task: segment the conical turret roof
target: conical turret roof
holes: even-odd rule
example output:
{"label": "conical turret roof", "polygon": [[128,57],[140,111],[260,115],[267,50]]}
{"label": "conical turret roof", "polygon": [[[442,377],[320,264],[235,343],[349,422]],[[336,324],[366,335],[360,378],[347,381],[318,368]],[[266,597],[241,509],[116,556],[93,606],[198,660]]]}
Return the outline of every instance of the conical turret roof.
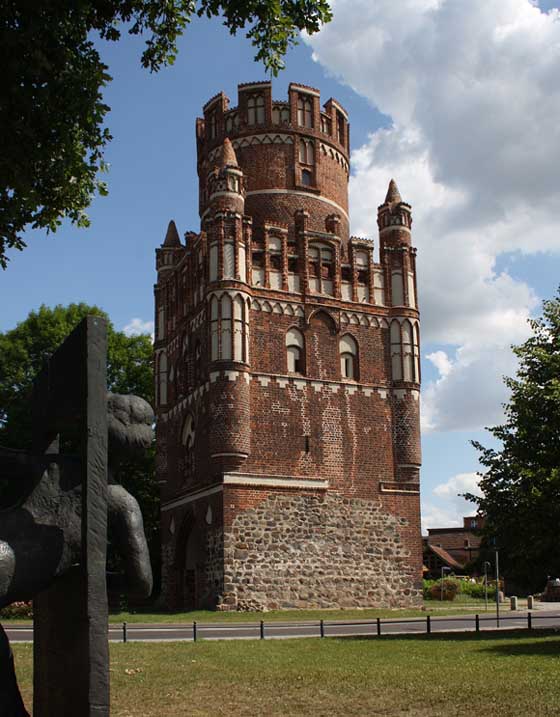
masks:
{"label": "conical turret roof", "polygon": [[227,136],[222,144],[221,151],[219,157],[219,167],[222,168],[228,166],[237,167],[239,166],[237,160],[236,153],[230,140]]}
{"label": "conical turret roof", "polygon": [[180,239],[177,228],[174,221],[172,219],[169,223],[165,238],[162,246],[169,247],[180,247],[181,245]]}
{"label": "conical turret roof", "polygon": [[402,202],[402,199],[398,188],[396,183],[394,179],[391,179],[389,185],[387,193],[385,200],[385,203],[394,204]]}

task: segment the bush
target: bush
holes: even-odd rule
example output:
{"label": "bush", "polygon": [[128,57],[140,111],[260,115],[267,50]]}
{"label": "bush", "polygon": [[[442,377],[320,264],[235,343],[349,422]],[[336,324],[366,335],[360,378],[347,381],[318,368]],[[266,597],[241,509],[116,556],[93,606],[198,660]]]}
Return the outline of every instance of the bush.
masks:
{"label": "bush", "polygon": [[442,580],[424,580],[423,590],[424,598],[429,599],[441,600],[441,599],[449,601],[453,600],[459,591],[459,581],[452,578],[445,578]]}
{"label": "bush", "polygon": [[27,602],[15,602],[5,607],[0,610],[0,619],[28,619],[33,618],[33,606],[31,601]]}
{"label": "bush", "polygon": [[[484,582],[471,582],[467,580],[463,580],[460,584],[460,592],[473,598],[484,599],[485,595],[485,589]],[[488,582],[488,594],[489,598],[493,598],[495,591],[495,583]]]}

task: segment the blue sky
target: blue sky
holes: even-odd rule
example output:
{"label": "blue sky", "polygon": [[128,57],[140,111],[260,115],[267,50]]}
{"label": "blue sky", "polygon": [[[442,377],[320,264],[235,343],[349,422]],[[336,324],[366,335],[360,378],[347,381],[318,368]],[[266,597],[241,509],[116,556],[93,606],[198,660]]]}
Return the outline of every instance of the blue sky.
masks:
{"label": "blue sky", "polygon": [[[538,8],[526,0],[473,0],[468,4],[443,0],[377,0],[335,0],[335,21],[317,36],[289,52],[286,71],[274,81],[274,97],[283,98],[290,80],[319,87],[324,100],[334,95],[350,113],[353,172],[350,188],[353,233],[375,237],[375,208],[383,200],[389,178],[395,176],[405,200],[414,204],[414,239],[419,255],[420,296],[423,324],[423,505],[426,525],[457,522],[465,508],[456,493],[474,487],[477,458],[469,439],[488,440],[482,428],[501,420],[501,403],[508,398],[500,378],[516,370],[509,346],[527,337],[526,318],[538,312],[540,300],[554,294],[560,281],[560,233],[557,219],[560,97],[560,23],[550,1]],[[0,274],[0,332],[12,328],[37,306],[82,301],[104,307],[118,329],[152,320],[154,248],[162,241],[168,221],[174,217],[180,232],[198,229],[194,122],[206,100],[221,89],[235,101],[237,83],[265,79],[264,70],[253,62],[253,50],[243,37],[231,38],[217,21],[200,20],[188,28],[175,65],[153,76],[140,68],[141,41],[134,37],[100,47],[114,79],[104,94],[111,111],[107,123],[114,138],[107,150],[109,197],[96,199],[90,211],[92,228],[80,231],[66,225],[53,236],[29,231],[26,251],[12,253],[8,270]]]}

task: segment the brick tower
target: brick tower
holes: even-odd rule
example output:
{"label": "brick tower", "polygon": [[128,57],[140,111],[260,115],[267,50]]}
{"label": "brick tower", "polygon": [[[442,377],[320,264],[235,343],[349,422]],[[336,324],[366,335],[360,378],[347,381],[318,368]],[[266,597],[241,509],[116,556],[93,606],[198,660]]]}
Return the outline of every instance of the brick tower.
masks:
{"label": "brick tower", "polygon": [[157,394],[157,471],[162,501],[163,597],[174,608],[252,609],[297,607],[408,606],[419,603],[422,560],[419,497],[420,440],[419,421],[419,344],[415,251],[411,244],[411,212],[392,180],[379,212],[379,263],[375,262],[373,241],[349,236],[348,204],[349,130],[347,112],[332,98],[322,107],[317,89],[291,83],[287,101],[273,101],[269,81],[239,85],[237,107],[232,108],[222,92],[207,102],[196,124],[201,232],[187,232],[183,244],[173,221],[157,254],[155,370]]}

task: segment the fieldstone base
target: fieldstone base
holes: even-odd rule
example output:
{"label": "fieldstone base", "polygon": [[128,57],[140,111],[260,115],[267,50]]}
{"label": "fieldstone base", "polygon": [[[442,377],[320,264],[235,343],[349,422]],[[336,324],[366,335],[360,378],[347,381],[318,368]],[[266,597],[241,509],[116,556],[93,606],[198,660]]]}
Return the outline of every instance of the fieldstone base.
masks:
{"label": "fieldstone base", "polygon": [[380,503],[331,495],[323,497],[287,494],[278,494],[267,498],[255,508],[245,510],[235,518],[231,529],[224,534],[224,589],[219,609],[252,610],[303,608],[412,607],[421,605],[420,566],[403,543],[401,532],[409,523],[406,519],[382,512]]}

